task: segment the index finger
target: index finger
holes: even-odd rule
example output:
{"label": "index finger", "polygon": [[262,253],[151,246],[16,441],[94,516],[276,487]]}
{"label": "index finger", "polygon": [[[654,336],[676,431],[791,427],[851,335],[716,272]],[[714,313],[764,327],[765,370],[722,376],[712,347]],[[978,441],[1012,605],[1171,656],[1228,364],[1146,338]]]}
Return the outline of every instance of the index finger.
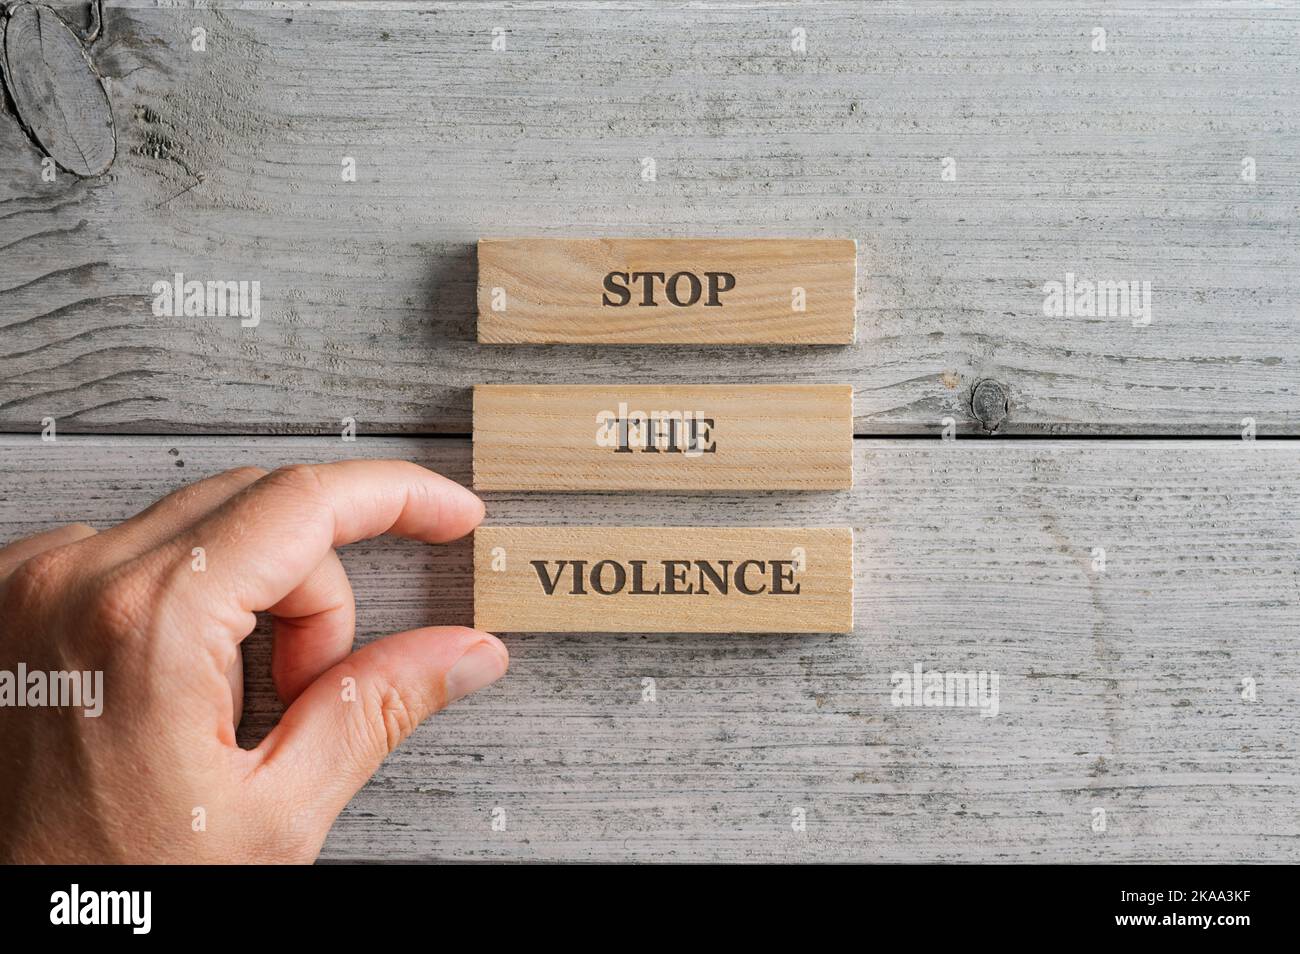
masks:
{"label": "index finger", "polygon": [[435,544],[465,536],[483,519],[482,500],[463,486],[411,462],[355,460],[315,465],[303,464],[282,468],[262,477],[166,545],[157,557],[171,572],[171,585],[163,591],[169,599],[179,599],[182,621],[199,614],[231,624],[240,639],[251,627],[250,614],[272,607],[304,581],[332,548],[389,532]]}

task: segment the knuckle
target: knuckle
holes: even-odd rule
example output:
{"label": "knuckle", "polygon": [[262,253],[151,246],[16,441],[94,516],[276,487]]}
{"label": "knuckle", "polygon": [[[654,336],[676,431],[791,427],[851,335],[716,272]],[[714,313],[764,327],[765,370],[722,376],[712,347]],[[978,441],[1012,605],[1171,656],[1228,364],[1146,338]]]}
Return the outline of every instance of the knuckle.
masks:
{"label": "knuckle", "polygon": [[444,495],[439,484],[430,480],[413,480],[407,486],[408,499],[422,510],[431,510],[436,516],[431,518],[438,521],[441,517]]}
{"label": "knuckle", "polygon": [[379,753],[385,756],[392,753],[402,741],[410,735],[420,721],[419,713],[422,708],[418,700],[392,685],[383,685],[364,693],[362,736],[369,751]]}
{"label": "knuckle", "polygon": [[260,480],[286,491],[303,504],[318,509],[328,509],[328,500],[317,469],[312,464],[293,464],[279,467]]}
{"label": "knuckle", "polygon": [[265,469],[254,466],[240,466],[222,472],[221,477],[230,483],[241,486],[257,481],[269,473]]}
{"label": "knuckle", "polygon": [[301,463],[280,466],[267,475],[270,480],[293,487],[305,486],[315,488],[319,488],[319,477],[314,465]]}
{"label": "knuckle", "polygon": [[149,596],[147,584],[137,573],[129,571],[122,571],[113,573],[97,582],[89,599],[89,610],[96,625],[120,635],[144,634],[149,613]]}
{"label": "knuckle", "polygon": [[19,565],[5,582],[4,599],[8,613],[31,612],[45,605],[67,585],[75,561],[71,553],[64,548],[56,548],[36,555]]}

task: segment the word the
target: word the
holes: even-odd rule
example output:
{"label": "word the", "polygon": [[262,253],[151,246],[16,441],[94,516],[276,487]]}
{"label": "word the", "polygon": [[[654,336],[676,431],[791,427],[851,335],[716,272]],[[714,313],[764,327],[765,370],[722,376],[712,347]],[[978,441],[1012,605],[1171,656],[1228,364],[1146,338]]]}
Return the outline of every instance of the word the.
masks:
{"label": "word the", "polygon": [[986,671],[946,672],[934,670],[924,671],[921,663],[915,663],[911,672],[897,671],[891,675],[892,694],[891,701],[894,707],[979,707],[981,717],[995,717],[999,710],[999,673]]}
{"label": "word the", "polygon": [[158,317],[217,317],[236,316],[241,318],[241,327],[256,327],[260,322],[260,281],[185,281],[182,273],[175,273],[173,282],[159,281],[154,283],[151,290],[155,296],[152,304],[153,314]]}
{"label": "word the", "polygon": [[1050,317],[1132,317],[1134,327],[1149,325],[1151,321],[1151,281],[1076,281],[1074,273],[1066,272],[1065,282],[1049,281],[1043,285],[1044,298],[1043,315]]}
{"label": "word the", "polygon": [[690,456],[716,452],[717,446],[711,435],[715,424],[714,418],[705,418],[700,412],[680,411],[631,411],[626,403],[620,403],[617,411],[602,410],[596,414],[597,429],[595,439],[597,447],[612,447],[616,453],[648,452],[683,453]]}
{"label": "word the", "polygon": [[[647,560],[628,560],[626,566],[619,561],[607,559],[589,564],[582,560],[530,560],[546,596],[554,595],[566,572],[571,580],[570,595],[615,595],[626,590],[629,595],[727,595],[731,586],[741,595],[798,595],[801,585],[794,582],[796,560],[763,561],[750,559],[738,562],[730,560],[662,560],[652,568],[652,586],[646,584]],[[695,574],[693,583],[689,577],[693,569]],[[553,563],[554,574],[549,568]]]}
{"label": "word the", "polygon": [[[606,293],[602,298],[602,303],[607,306],[620,307],[628,305],[632,298],[632,285],[641,282],[641,299],[637,307],[657,307],[659,303],[655,298],[655,280],[661,284],[668,301],[674,306],[687,307],[698,303],[707,285],[706,307],[722,307],[721,293],[732,290],[736,283],[735,275],[727,272],[704,272],[704,281],[692,272],[680,271],[668,276],[663,272],[610,272],[604,276],[603,286]],[[685,295],[681,290],[685,280]]]}
{"label": "word the", "polygon": [[16,672],[0,669],[0,707],[84,707],[83,716],[89,718],[100,717],[103,706],[103,671],[28,671],[25,663],[19,663]]}
{"label": "word the", "polygon": [[78,884],[73,883],[68,891],[56,891],[51,896],[52,907],[49,921],[55,925],[131,925],[134,934],[148,934],[151,929],[151,891],[80,891]]}

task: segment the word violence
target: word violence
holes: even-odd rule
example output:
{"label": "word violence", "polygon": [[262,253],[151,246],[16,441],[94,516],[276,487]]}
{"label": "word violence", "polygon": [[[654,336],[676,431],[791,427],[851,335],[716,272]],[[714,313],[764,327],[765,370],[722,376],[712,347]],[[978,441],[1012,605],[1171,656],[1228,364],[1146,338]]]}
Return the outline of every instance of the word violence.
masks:
{"label": "word violence", "polygon": [[801,587],[794,580],[797,560],[664,560],[652,565],[644,560],[619,561],[607,559],[589,564],[582,560],[530,560],[546,596],[554,595],[565,577],[569,578],[568,594],[576,596],[595,594],[613,595],[625,592],[630,595],[726,595],[732,590],[741,595],[798,595]]}

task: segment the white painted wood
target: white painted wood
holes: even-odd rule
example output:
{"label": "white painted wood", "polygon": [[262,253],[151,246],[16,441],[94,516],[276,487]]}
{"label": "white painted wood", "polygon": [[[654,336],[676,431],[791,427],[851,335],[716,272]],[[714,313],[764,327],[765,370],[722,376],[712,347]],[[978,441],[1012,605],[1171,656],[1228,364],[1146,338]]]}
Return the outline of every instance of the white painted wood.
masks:
{"label": "white painted wood", "polygon": [[[1300,40],[1294,3],[1161,2],[1125,5],[1014,3],[636,4],[228,4],[198,9],[109,2],[91,57],[107,82],[119,139],[113,169],[95,180],[40,181],[40,154],[9,115],[0,113],[0,430],[32,432],[50,415],[68,432],[329,432],[347,415],[368,432],[468,433],[471,384],[604,380],[614,368],[629,382],[854,382],[858,434],[937,431],[944,416],[977,430],[968,402],[979,379],[999,380],[1011,401],[1004,432],[1234,434],[1249,415],[1264,433],[1300,435],[1300,351],[1294,329],[1300,306]],[[845,348],[486,348],[474,342],[474,243],[482,234],[854,237],[860,246],[858,344]],[[256,329],[231,319],[154,317],[151,286],[178,271],[193,279],[260,280],[262,316]],[[1151,281],[1152,324],[1136,329],[1128,318],[1044,317],[1043,285],[1069,273],[1089,279]],[[190,49],[192,28],[207,30],[207,52]],[[356,159],[357,181],[342,182],[343,157]],[[1094,28],[1106,29],[1107,51],[1092,52]],[[791,51],[793,29],[805,30],[806,53]],[[945,156],[956,161],[956,181],[941,179]],[[1241,180],[1245,157],[1255,160],[1256,181]],[[655,181],[642,179],[643,158],[655,159]]]}
{"label": "white painted wood", "polygon": [[[1298,861],[1300,777],[1295,745],[1300,636],[1300,447],[1294,442],[858,441],[855,490],[834,494],[664,495],[664,522],[769,525],[844,523],[856,528],[856,632],[847,636],[511,635],[512,670],[502,682],[421,726],[344,813],[327,842],[325,858],[643,860]],[[185,481],[229,467],[355,456],[409,458],[469,482],[470,446],[459,440],[230,438],[61,438],[55,443],[0,438],[0,540],[80,518],[102,528]],[[359,603],[361,638],[430,623],[471,621],[468,541],[436,548],[382,539],[342,551]],[[1001,712],[989,719],[970,709],[892,707],[890,674],[919,662],[937,669],[998,671]],[[646,522],[645,502],[617,495],[488,495],[491,522],[548,525]],[[250,640],[246,740],[264,732],[276,715],[264,638]],[[507,831],[491,831],[494,807],[506,809]],[[806,810],[807,831],[790,829],[795,807]],[[1257,681],[1257,702],[1241,698],[1245,677]],[[1093,809],[1106,810],[1107,831],[1093,832]],[[641,702],[645,679],[655,679],[656,702]],[[1096,547],[1105,548],[1106,572],[1092,570]]]}

